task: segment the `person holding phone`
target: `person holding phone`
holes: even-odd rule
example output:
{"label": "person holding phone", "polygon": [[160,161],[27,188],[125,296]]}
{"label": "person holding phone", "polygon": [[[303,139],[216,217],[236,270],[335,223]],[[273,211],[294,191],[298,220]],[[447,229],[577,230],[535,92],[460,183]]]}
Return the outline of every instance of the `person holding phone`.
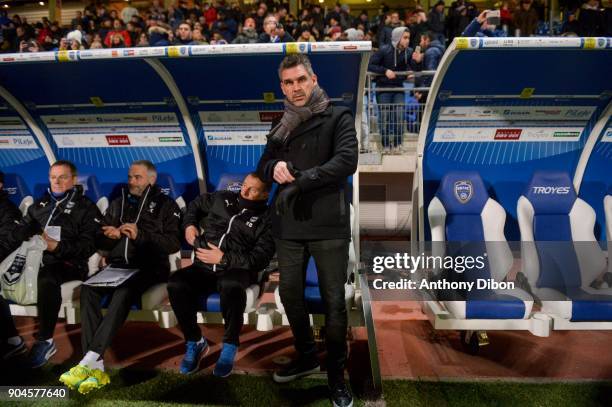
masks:
{"label": "person holding phone", "polygon": [[499,10],[484,10],[475,18],[468,25],[461,34],[462,37],[506,37],[507,33],[503,30],[497,28],[497,26],[500,22],[500,14]]}
{"label": "person holding phone", "polygon": [[257,281],[257,273],[267,267],[275,252],[267,203],[271,185],[262,180],[253,172],[244,178],[239,192],[225,190],[201,195],[189,204],[184,221],[185,239],[194,249],[194,264],[171,275],[168,285],[170,301],[186,341],[186,353],[178,371],[183,374],[191,374],[198,370],[200,360],[207,354],[209,347],[197,323],[197,313],[201,308],[201,298],[218,291],[220,295],[220,304],[225,326],[222,350],[213,372],[216,377],[228,377],[231,373],[239,345],[239,337],[246,305],[246,288]]}

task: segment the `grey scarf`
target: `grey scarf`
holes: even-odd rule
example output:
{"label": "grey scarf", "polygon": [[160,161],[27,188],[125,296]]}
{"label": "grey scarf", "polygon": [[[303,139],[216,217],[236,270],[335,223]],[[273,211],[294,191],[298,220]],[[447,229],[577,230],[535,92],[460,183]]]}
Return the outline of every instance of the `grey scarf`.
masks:
{"label": "grey scarf", "polygon": [[293,105],[286,98],[284,101],[284,113],[278,125],[277,124],[266,137],[270,140],[281,145],[284,144],[289,134],[302,123],[310,119],[313,115],[321,113],[326,110],[330,102],[329,98],[323,89],[316,85],[314,88],[310,98],[304,106],[300,107]]}

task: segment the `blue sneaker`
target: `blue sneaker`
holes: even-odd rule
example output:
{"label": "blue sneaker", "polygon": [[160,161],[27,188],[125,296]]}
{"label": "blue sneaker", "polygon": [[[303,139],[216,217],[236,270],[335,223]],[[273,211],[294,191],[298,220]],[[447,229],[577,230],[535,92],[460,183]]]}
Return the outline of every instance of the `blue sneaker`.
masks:
{"label": "blue sneaker", "polygon": [[237,352],[238,347],[233,344],[223,343],[222,351],[213,371],[213,375],[219,377],[226,377],[230,375],[233,369],[234,360]]}
{"label": "blue sneaker", "polygon": [[205,338],[203,342],[204,343],[200,343],[192,341],[186,341],[186,352],[179,369],[180,373],[186,375],[191,374],[198,370],[200,360],[205,357],[209,350],[209,346]]}
{"label": "blue sneaker", "polygon": [[45,340],[38,340],[33,346],[30,352],[29,359],[30,368],[35,369],[44,366],[48,361],[57,351],[54,342],[49,343]]}

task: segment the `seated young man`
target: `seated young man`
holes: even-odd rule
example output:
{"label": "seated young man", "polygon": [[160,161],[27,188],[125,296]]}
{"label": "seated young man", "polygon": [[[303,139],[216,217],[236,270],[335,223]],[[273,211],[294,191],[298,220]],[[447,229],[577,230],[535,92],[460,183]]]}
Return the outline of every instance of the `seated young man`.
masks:
{"label": "seated young man", "polygon": [[201,298],[215,292],[220,292],[220,303],[225,325],[222,351],[213,372],[214,376],[225,377],[231,373],[239,342],[239,335],[243,322],[243,315],[246,305],[246,288],[256,280],[258,272],[267,266],[274,254],[274,245],[267,208],[270,185],[265,183],[254,174],[250,174],[244,179],[240,192],[221,191],[201,196],[189,204],[184,221],[186,241],[195,248],[195,259],[194,264],[173,274],[169,281],[168,290],[171,303],[186,341],[186,353],[180,367],[180,373],[190,374],[198,369],[200,359],[208,353],[208,345],[197,323],[197,313],[200,308]]}
{"label": "seated young man", "polygon": [[[161,188],[155,184],[157,177],[156,169],[151,162],[143,160],[133,162],[128,172],[128,188],[122,190],[122,195],[111,202],[105,216],[97,219],[102,226],[96,240],[97,248],[108,252],[107,262],[112,265],[140,270],[118,287],[95,287],[83,285],[81,291],[82,348],[85,355],[78,365],[61,375],[60,381],[71,388],[78,388],[79,392],[86,393],[109,383],[109,377],[104,371],[103,356],[119,329],[127,319],[131,307],[144,292],[153,285],[167,281],[170,269],[169,255],[180,250],[181,220],[181,213],[177,204],[162,192]],[[107,313],[103,318],[101,301],[106,295],[112,295]]]}

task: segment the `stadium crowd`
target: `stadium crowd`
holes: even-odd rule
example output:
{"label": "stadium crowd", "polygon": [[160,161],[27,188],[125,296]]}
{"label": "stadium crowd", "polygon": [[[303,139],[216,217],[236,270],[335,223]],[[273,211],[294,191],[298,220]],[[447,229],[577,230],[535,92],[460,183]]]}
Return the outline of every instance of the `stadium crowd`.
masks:
{"label": "stadium crowd", "polygon": [[[391,10],[383,4],[376,16],[366,10],[356,13],[346,4],[337,4],[332,8],[324,8],[322,4],[305,2],[297,16],[290,14],[288,5],[267,0],[241,8],[237,1],[215,0],[211,2],[195,0],[191,8],[182,0],[166,8],[162,0],[152,0],[149,7],[137,9],[130,2],[121,10],[111,8],[100,1],[90,0],[89,4],[73,18],[69,27],[63,27],[57,22],[45,18],[37,22],[30,22],[16,14],[9,17],[7,10],[0,10],[0,52],[22,52],[177,45],[283,42],[300,41],[304,42],[350,40],[372,41],[375,48],[391,43],[391,34],[394,28],[405,26],[410,30],[410,48],[416,48],[423,33],[432,32],[444,46],[460,35],[475,21],[481,12],[474,3],[466,0],[457,0],[448,7],[440,0],[428,11],[418,4],[411,8]],[[570,0],[563,12],[563,22],[557,31],[563,35],[594,36],[612,36],[612,8],[603,8],[600,0]],[[544,1],[540,0],[503,0],[494,6],[499,10],[500,24],[489,34],[482,30],[481,35],[510,36],[529,36],[539,34],[545,15]]]}

